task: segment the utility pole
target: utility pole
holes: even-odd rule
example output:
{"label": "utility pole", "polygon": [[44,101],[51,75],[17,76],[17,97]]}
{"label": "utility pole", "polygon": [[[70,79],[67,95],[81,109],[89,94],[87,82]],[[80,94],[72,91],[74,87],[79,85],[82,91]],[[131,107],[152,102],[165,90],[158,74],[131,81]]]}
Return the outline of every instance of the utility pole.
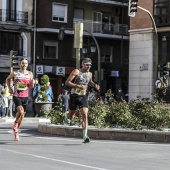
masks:
{"label": "utility pole", "polygon": [[75,22],[74,28],[75,26],[74,31],[75,31],[74,36],[74,48],[76,48],[76,68],[79,68],[80,66],[80,48],[82,48],[83,44],[83,23],[77,22]]}
{"label": "utility pole", "polygon": [[[18,65],[18,57],[17,56],[18,52],[16,51],[11,50],[10,53],[10,72],[13,72],[13,67],[16,65]],[[10,117],[12,117],[12,109],[13,101],[13,97],[10,93],[9,106]],[[11,88],[13,88],[13,81],[11,78],[10,83]]]}

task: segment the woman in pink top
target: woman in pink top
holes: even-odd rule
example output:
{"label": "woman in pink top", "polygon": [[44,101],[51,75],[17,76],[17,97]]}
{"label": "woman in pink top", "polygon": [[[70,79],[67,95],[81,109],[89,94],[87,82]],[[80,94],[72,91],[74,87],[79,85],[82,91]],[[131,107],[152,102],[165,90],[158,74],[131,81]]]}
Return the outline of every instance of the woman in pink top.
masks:
{"label": "woman in pink top", "polygon": [[[33,74],[32,72],[27,70],[28,65],[28,61],[26,58],[22,58],[20,61],[20,70],[11,72],[9,76],[7,77],[6,82],[8,86],[9,90],[9,93],[13,94],[13,100],[17,109],[16,118],[12,129],[15,137],[14,140],[19,140],[18,128],[19,129],[23,120],[24,116],[26,112],[26,106],[28,102],[29,90],[29,88],[33,88],[34,86]],[[13,80],[13,89],[10,85],[10,82],[12,78]]]}

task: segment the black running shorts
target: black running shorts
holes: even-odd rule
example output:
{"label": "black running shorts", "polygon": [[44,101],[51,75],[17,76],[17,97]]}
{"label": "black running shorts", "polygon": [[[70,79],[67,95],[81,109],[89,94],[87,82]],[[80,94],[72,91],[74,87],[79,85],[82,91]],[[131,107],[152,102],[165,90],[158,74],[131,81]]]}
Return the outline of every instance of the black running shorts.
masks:
{"label": "black running shorts", "polygon": [[70,94],[69,107],[70,110],[76,110],[78,106],[78,108],[84,108],[82,107],[88,108],[87,98],[86,95],[80,95],[74,94]]}
{"label": "black running shorts", "polygon": [[23,106],[25,112],[26,110],[26,106],[28,103],[28,97],[17,97],[13,96],[13,100],[15,104],[15,107],[22,106]]}

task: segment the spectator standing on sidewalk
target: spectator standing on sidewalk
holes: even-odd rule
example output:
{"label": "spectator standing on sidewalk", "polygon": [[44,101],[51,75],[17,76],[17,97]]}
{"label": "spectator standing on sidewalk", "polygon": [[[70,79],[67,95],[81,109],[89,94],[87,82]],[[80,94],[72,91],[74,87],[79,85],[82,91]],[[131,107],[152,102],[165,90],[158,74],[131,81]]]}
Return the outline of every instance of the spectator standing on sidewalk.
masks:
{"label": "spectator standing on sidewalk", "polygon": [[47,91],[46,92],[46,93],[48,97],[48,101],[51,102],[52,102],[53,98],[53,94],[52,87],[50,84],[50,82],[47,83],[49,87]]}
{"label": "spectator standing on sidewalk", "polygon": [[2,110],[4,110],[5,102],[3,97],[1,93],[2,93],[1,91],[0,96],[0,117],[3,118],[5,117],[5,112]]}
{"label": "spectator standing on sidewalk", "polygon": [[123,89],[119,88],[117,94],[116,93],[116,98],[118,102],[126,102],[125,99],[125,95],[122,90]]}
{"label": "spectator standing on sidewalk", "polygon": [[92,65],[92,62],[90,58],[84,58],[82,62],[82,67],[78,69],[74,69],[71,73],[66,81],[66,85],[72,87],[70,96],[69,105],[69,112],[68,117],[71,121],[73,119],[76,113],[77,107],[79,107],[79,110],[82,115],[82,119],[83,137],[83,143],[87,143],[90,142],[90,138],[87,136],[88,122],[88,103],[86,94],[87,92],[88,85],[95,88],[97,90],[101,89],[100,88],[100,86],[96,84],[92,81],[92,73],[90,72],[89,71]]}
{"label": "spectator standing on sidewalk", "polygon": [[111,89],[109,89],[108,89],[106,94],[105,92],[105,102],[109,102],[110,103],[114,101],[115,101],[114,94],[113,94]]}
{"label": "spectator standing on sidewalk", "polygon": [[69,95],[67,90],[64,90],[63,94],[62,95],[62,101],[64,108],[64,109],[65,114],[68,110],[69,104]]}
{"label": "spectator standing on sidewalk", "polygon": [[[13,100],[17,109],[16,118],[12,129],[15,137],[14,140],[19,140],[19,137],[18,130],[20,127],[26,112],[26,107],[28,103],[29,89],[34,87],[33,73],[32,72],[27,70],[28,64],[28,60],[25,58],[21,58],[20,63],[20,69],[16,71],[11,72],[9,76],[7,77],[6,82],[9,89],[9,93],[13,94]],[[13,80],[14,78],[13,84],[14,88],[11,88],[10,83],[12,78]]]}
{"label": "spectator standing on sidewalk", "polygon": [[33,107],[34,113],[34,117],[38,117],[38,114],[36,113],[35,106],[34,102],[37,102],[39,93],[39,91],[41,87],[39,83],[38,78],[35,78],[35,82],[33,90]]}
{"label": "spectator standing on sidewalk", "polygon": [[62,108],[63,103],[62,99],[63,101],[62,97],[62,93],[60,94],[59,95],[57,100],[59,108]]}
{"label": "spectator standing on sidewalk", "polygon": [[67,90],[64,90],[64,91],[61,97],[62,97],[62,101],[63,109],[64,110],[66,119],[67,119],[68,110],[69,104],[69,95]]}
{"label": "spectator standing on sidewalk", "polygon": [[5,104],[3,110],[5,116],[8,117],[9,109],[9,99],[10,95],[8,87],[5,81],[3,84],[4,88],[2,93],[3,99],[4,97]]}
{"label": "spectator standing on sidewalk", "polygon": [[4,90],[4,86],[0,84],[0,93]]}

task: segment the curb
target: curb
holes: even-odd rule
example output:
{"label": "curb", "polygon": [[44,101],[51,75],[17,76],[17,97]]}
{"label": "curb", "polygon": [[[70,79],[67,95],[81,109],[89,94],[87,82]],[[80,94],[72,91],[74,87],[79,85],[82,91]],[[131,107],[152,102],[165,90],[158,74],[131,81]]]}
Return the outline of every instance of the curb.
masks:
{"label": "curb", "polygon": [[[105,129],[89,128],[88,130],[88,134],[90,138],[94,139],[98,139],[117,140],[132,141],[151,142],[170,142],[170,132],[158,131],[149,131],[136,130],[110,129]],[[56,135],[72,137],[81,137],[82,139],[82,128],[75,126],[58,125],[50,124],[42,125],[44,124],[39,124],[38,127],[38,132],[43,133],[51,134]]]}

